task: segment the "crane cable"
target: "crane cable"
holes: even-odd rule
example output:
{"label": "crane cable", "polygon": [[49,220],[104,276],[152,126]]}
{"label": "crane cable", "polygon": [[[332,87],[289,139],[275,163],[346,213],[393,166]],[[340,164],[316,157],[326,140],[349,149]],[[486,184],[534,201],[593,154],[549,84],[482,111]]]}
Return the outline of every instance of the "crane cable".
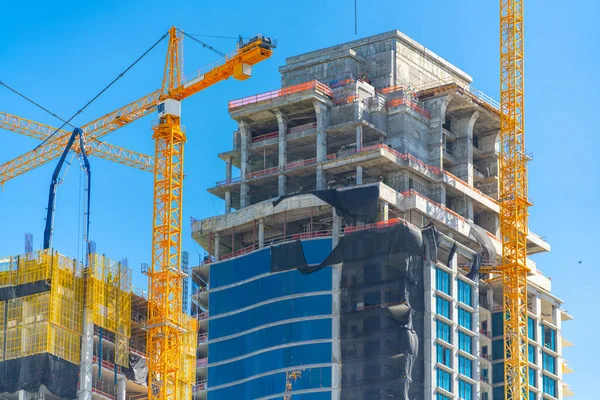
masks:
{"label": "crane cable", "polygon": [[32,150],[35,151],[42,146],[58,132],[67,125],[74,126],[69,123],[83,111],[129,71],[134,66],[152,50],[168,35],[168,31],[130,65],[112,81],[66,121],[42,106],[16,90],[2,82],[0,82],[1,84],[21,97],[22,97],[38,107],[54,116],[63,122],[63,124],[43,140],[41,143]]}
{"label": "crane cable", "polygon": [[222,57],[227,58],[226,54],[218,50],[206,43],[183,31],[179,29],[177,29],[179,32],[202,45],[204,47],[214,52]]}
{"label": "crane cable", "polygon": [[52,116],[74,128],[76,128],[74,126],[63,119],[43,106],[18,91],[5,83],[1,81],[0,80],[0,84],[19,96],[43,110]]}

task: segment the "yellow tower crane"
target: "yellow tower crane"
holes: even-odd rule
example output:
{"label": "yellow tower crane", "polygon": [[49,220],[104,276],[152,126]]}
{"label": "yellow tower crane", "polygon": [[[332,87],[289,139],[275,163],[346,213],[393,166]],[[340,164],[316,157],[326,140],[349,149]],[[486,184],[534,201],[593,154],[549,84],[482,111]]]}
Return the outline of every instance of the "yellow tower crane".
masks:
{"label": "yellow tower crane", "polygon": [[163,80],[163,90],[158,107],[159,123],[154,129],[155,148],[153,237],[152,242],[152,263],[148,272],[149,280],[149,300],[147,344],[149,377],[149,399],[180,399],[178,384],[182,373],[181,350],[184,345],[184,336],[187,330],[182,311],[182,281],[185,276],[180,269],[181,245],[183,169],[185,135],[180,126],[180,101],[204,89],[230,77],[240,80],[248,79],[251,75],[251,66],[271,57],[274,42],[259,35],[247,43],[240,43],[233,55],[225,57],[221,64],[199,72],[185,81],[182,75],[182,32],[173,27],[169,32],[169,45]]}
{"label": "yellow tower crane", "polygon": [[523,29],[523,0],[500,0],[500,35],[501,115],[500,189],[500,228],[502,239],[502,264],[498,268],[502,275],[505,351],[505,400],[521,400],[528,399],[529,390],[528,383],[527,283],[528,268],[527,261],[528,209],[530,205],[528,198],[527,162],[529,158],[526,154],[524,128],[524,54]]}
{"label": "yellow tower crane", "polygon": [[[193,364],[186,367],[186,354],[195,358],[195,320],[191,321],[182,311],[182,283],[185,276],[180,267],[181,255],[182,198],[183,180],[183,156],[186,137],[180,124],[180,102],[205,88],[232,77],[238,80],[250,79],[252,66],[270,57],[275,46],[273,41],[260,35],[246,42],[239,42],[236,50],[231,54],[188,77],[183,77],[183,32],[173,27],[167,33],[169,41],[162,88],[83,126],[87,149],[90,154],[148,171],[154,170],[154,201],[152,247],[152,263],[147,273],[149,280],[149,299],[147,333],[147,362],[150,380],[148,388],[148,399],[175,400],[191,396],[191,388],[195,374]],[[61,154],[71,133],[0,111],[0,127],[45,141],[42,145],[0,166],[0,185],[13,178],[58,158]],[[98,139],[156,110],[159,115],[159,124],[154,127],[155,153],[154,158],[102,142]]]}

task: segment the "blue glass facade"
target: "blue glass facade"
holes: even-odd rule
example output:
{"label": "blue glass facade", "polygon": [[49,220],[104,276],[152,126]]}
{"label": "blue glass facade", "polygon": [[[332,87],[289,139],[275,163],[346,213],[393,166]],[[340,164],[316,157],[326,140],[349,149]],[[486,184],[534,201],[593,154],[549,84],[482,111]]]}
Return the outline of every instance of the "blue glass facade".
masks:
{"label": "blue glass facade", "polygon": [[[267,248],[238,258],[215,264],[210,267],[209,319],[208,324],[208,400],[258,398],[285,394],[286,371],[301,369],[301,375],[293,384],[293,391],[306,391],[302,394],[294,394],[294,398],[313,400],[331,398],[332,376],[332,268],[327,267],[310,274],[303,274],[295,269],[271,274],[271,249]],[[320,262],[331,252],[331,239],[320,239],[302,242],[309,263]]]}

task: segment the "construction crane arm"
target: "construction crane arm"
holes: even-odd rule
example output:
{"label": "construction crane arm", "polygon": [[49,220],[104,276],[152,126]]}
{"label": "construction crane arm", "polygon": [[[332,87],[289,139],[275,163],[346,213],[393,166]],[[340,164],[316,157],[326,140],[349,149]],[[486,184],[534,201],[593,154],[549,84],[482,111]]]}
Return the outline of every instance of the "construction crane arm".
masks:
{"label": "construction crane arm", "polygon": [[261,36],[257,36],[246,44],[242,44],[232,55],[225,57],[225,59],[209,65],[197,71],[191,75],[183,79],[183,82],[170,93],[168,97],[173,99],[182,100],[202,90],[219,82],[227,79],[232,76],[236,79],[241,80],[248,79],[251,75],[251,66],[271,57],[275,44],[269,39]]}
{"label": "construction crane arm", "polygon": [[[148,171],[152,171],[152,157],[93,140],[104,136],[156,110],[160,95],[160,90],[145,96],[81,127],[91,147],[90,153],[109,160],[136,167]],[[61,131],[43,145],[8,162],[0,165],[0,185],[13,178],[47,163],[59,157],[66,145],[71,133],[65,131]],[[41,139],[45,139],[56,130],[52,127],[34,122],[3,112],[0,116],[0,127]],[[75,151],[79,148],[76,144]]]}

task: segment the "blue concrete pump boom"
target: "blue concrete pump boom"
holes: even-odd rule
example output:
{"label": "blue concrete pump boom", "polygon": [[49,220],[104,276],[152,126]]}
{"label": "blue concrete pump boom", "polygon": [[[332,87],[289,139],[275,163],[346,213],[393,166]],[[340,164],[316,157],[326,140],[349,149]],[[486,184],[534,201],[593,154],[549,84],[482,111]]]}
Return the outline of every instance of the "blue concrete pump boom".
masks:
{"label": "blue concrete pump boom", "polygon": [[59,174],[64,164],[67,155],[72,148],[78,136],[79,140],[79,146],[84,164],[85,178],[85,187],[87,192],[86,201],[86,208],[84,234],[84,239],[86,246],[86,254],[87,256],[88,246],[90,217],[90,187],[91,183],[90,166],[85,150],[85,144],[82,128],[75,128],[72,133],[64,150],[53,173],[49,192],[46,221],[44,236],[43,249],[50,249],[52,245],[55,207],[56,203],[56,194],[58,186],[60,182]]}

